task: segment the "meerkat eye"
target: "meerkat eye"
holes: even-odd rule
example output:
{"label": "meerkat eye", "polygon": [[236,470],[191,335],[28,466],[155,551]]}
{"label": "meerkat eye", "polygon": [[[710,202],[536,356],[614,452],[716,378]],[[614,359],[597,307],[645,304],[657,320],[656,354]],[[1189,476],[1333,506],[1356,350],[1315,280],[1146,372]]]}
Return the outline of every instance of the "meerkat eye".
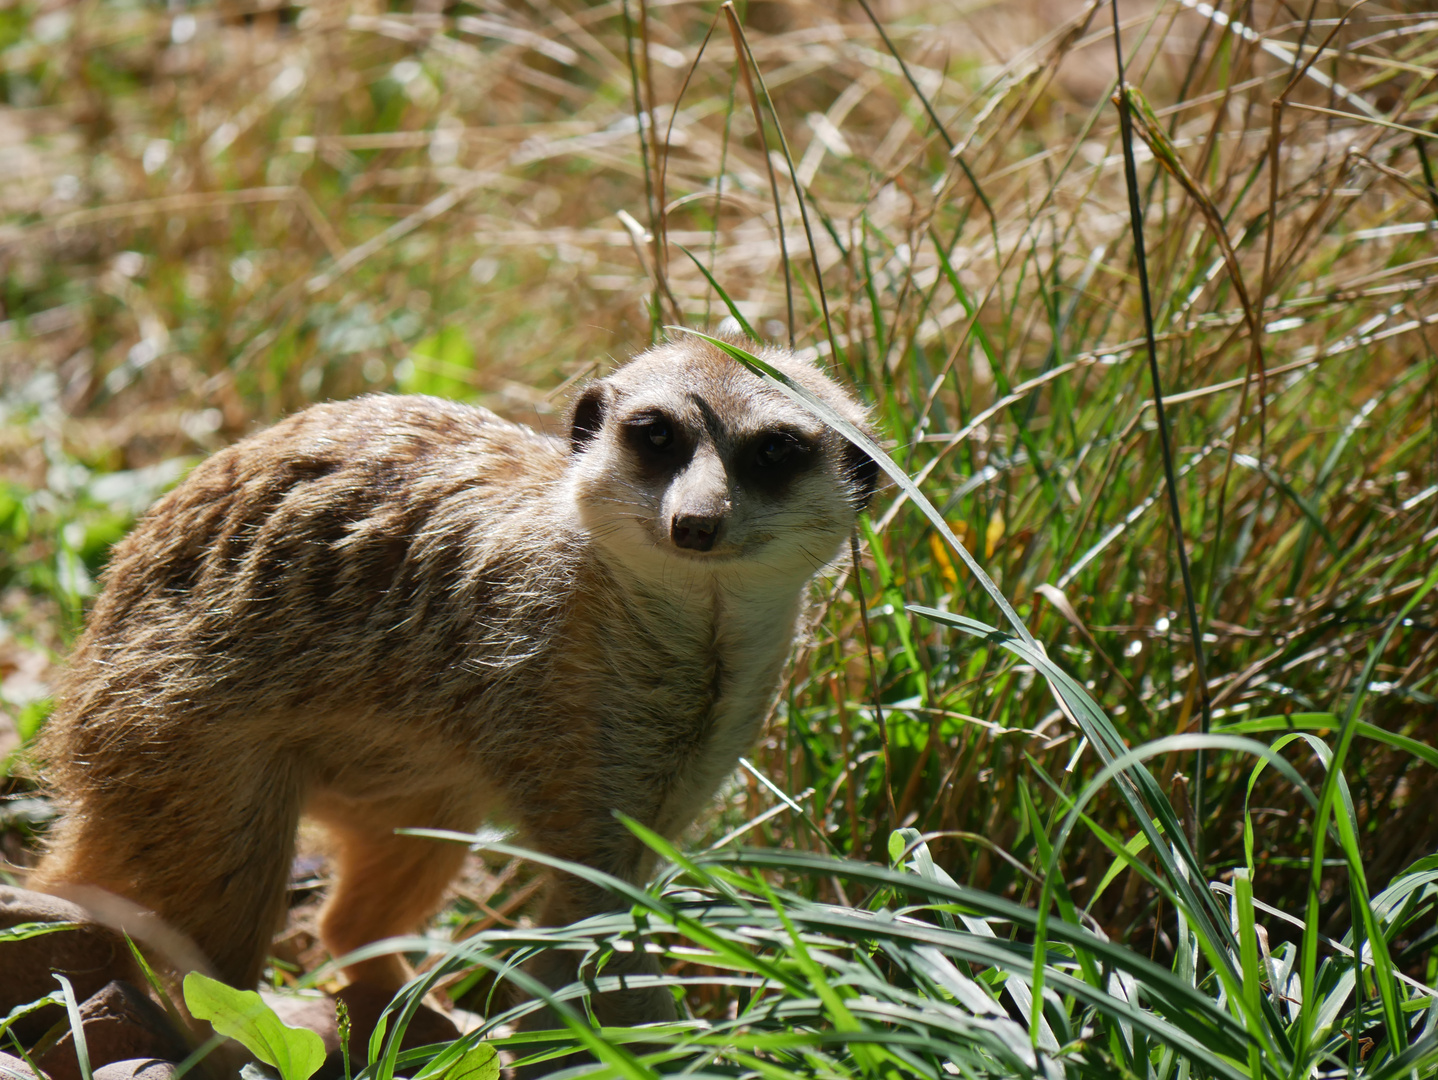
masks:
{"label": "meerkat eye", "polygon": [[656,411],[647,411],[631,417],[624,422],[627,441],[642,462],[651,467],[668,469],[676,466],[684,445],[683,430],[673,418]]}
{"label": "meerkat eye", "polygon": [[792,436],[786,433],[774,432],[763,436],[758,443],[756,454],[758,464],[765,467],[776,467],[785,462],[795,451],[803,449],[800,443]]}

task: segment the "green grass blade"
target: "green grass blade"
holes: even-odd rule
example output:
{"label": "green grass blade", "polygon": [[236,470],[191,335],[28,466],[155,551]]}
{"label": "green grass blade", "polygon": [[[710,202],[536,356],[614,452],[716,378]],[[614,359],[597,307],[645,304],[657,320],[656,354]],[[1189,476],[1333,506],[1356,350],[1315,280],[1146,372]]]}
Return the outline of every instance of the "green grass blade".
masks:
{"label": "green grass blade", "polygon": [[[1438,584],[1438,566],[1435,566],[1389,623],[1379,640],[1370,651],[1345,714],[1335,750],[1319,795],[1319,805],[1315,816],[1307,908],[1301,955],[1301,987],[1305,1002],[1315,993],[1317,960],[1317,925],[1319,918],[1324,845],[1329,817],[1339,796],[1342,768],[1356,730],[1357,711],[1371,683],[1374,670],[1393,636],[1411,612]],[[1406,1032],[1401,1022],[1391,975],[1386,972],[1378,981],[1385,1025],[1392,1046],[1400,1053],[1406,1048]],[[1300,1057],[1312,1050],[1309,1044],[1312,1036],[1310,1011],[1306,1010],[1300,1015],[1296,1043]],[[1386,968],[1391,967],[1381,935],[1373,944],[1376,960],[1381,952]],[[1350,859],[1350,872],[1362,878],[1362,865]]]}
{"label": "green grass blade", "polygon": [[92,1080],[92,1072],[87,1041],[77,999],[73,988],[68,978],[64,974],[54,973],[53,978],[60,983],[65,1006],[68,1016],[73,1046],[82,1080]]}
{"label": "green grass blade", "polygon": [[[1148,836],[1155,854],[1174,887],[1185,897],[1193,918],[1202,923],[1201,936],[1211,941],[1226,941],[1236,951],[1224,914],[1206,891],[1195,888],[1191,883],[1204,877],[1173,808],[1145,767],[1134,761],[1118,786],[1119,794],[1128,802],[1140,826]],[[1044,675],[1108,768],[1125,750],[1124,740],[1086,691],[1052,661],[1040,647],[1016,639],[968,617],[915,605],[910,609],[930,619],[991,642],[1022,657]],[[1181,874],[1169,850],[1171,844],[1188,871]],[[1149,824],[1156,818],[1160,827]]]}
{"label": "green grass blade", "polygon": [[[1342,721],[1335,713],[1296,713],[1289,716],[1262,717],[1215,726],[1214,733],[1251,734],[1298,730],[1318,731],[1341,728]],[[1414,757],[1438,769],[1438,747],[1379,727],[1367,721],[1355,720],[1354,725],[1355,734],[1385,744]]]}
{"label": "green grass blade", "polygon": [[677,241],[670,242],[691,259],[709,284],[719,296],[725,305],[730,315],[738,324],[744,333],[752,340],[759,341],[760,337],[746,319],[724,289],[719,284],[710,271],[696,255]]}

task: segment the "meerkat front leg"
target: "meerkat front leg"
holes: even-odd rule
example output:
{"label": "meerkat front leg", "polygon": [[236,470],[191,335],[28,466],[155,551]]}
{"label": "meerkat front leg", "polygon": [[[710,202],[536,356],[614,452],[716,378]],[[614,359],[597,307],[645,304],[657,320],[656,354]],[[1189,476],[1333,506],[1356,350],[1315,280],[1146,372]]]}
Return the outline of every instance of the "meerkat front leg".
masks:
{"label": "meerkat front leg", "polygon": [[[446,889],[458,874],[468,851],[463,845],[395,833],[398,828],[428,827],[466,831],[474,828],[481,816],[480,811],[467,812],[434,800],[410,799],[359,801],[323,794],[311,806],[308,813],[326,827],[332,839],[335,878],[320,917],[320,938],[335,959],[373,942],[414,931],[440,907]],[[387,954],[345,966],[348,979],[395,991],[414,975],[400,955]]]}
{"label": "meerkat front leg", "polygon": [[[594,813],[582,820],[529,822],[527,830],[534,843],[549,855],[585,864],[632,884],[641,884],[652,861],[651,853],[610,813]],[[545,926],[561,926],[627,906],[622,897],[573,874],[556,873],[539,918]],[[597,1020],[602,1026],[621,1027],[674,1019],[677,1014],[673,998],[667,987],[653,986],[610,991],[595,996],[590,1002]],[[528,966],[529,973],[555,991],[577,980],[580,953],[552,948],[538,955]],[[656,975],[660,970],[656,955],[637,951],[612,953],[598,972],[586,971],[601,976]],[[529,1014],[520,1022],[523,1030],[541,1030],[561,1026],[552,1009],[541,1009]]]}

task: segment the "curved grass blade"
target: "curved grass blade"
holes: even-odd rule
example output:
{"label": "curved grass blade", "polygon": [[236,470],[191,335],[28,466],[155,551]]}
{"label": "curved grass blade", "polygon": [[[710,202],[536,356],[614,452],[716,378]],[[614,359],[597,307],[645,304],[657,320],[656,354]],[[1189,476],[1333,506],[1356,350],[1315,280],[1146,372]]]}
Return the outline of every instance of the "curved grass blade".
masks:
{"label": "curved grass blade", "polygon": [[730,314],[749,338],[756,341],[761,340],[759,336],[709,270],[696,255],[677,241],[670,242],[690,258],[724,303]]}
{"label": "curved grass blade", "polygon": [[699,922],[688,916],[662,898],[645,889],[588,866],[523,848],[502,843],[475,844],[472,836],[447,830],[413,829],[403,831],[407,834],[453,840],[469,844],[475,850],[485,850],[525,859],[564,872],[570,873],[605,889],[636,907],[642,908],[664,919],[746,970],[753,970],[778,983],[796,989],[803,984],[793,974],[767,963],[716,937]]}
{"label": "curved grass blade", "polygon": [[[1244,848],[1246,864],[1251,874],[1254,870],[1253,837],[1251,822],[1248,811],[1248,803],[1260,775],[1268,764],[1268,760],[1260,760],[1251,771],[1245,794]],[[1316,737],[1299,732],[1295,732],[1274,741],[1270,746],[1273,751],[1279,751],[1292,742],[1298,740],[1304,741],[1320,759],[1326,768],[1331,765],[1331,750]],[[1356,812],[1346,780],[1340,775],[1339,780],[1341,801],[1349,820],[1356,820]],[[1316,805],[1316,798],[1310,793],[1305,785],[1303,789],[1311,805]]]}
{"label": "curved grass blade", "polygon": [[[1155,962],[1081,926],[1054,919],[1049,926],[1049,938],[1091,952],[1097,960],[1131,973],[1145,988],[1151,1003],[1161,1010],[1166,1022],[1221,1053],[1241,1058],[1245,1044],[1244,1030],[1227,1011],[1218,1008],[1212,999]],[[1037,930],[1038,914],[1035,910],[970,887],[933,880],[868,864],[805,852],[742,850],[703,856],[696,861],[787,870],[823,876],[835,874],[854,881],[928,897],[986,917],[1010,922],[1028,933]],[[831,919],[863,919],[867,933],[879,937],[894,937],[951,950],[976,963],[1000,966],[1021,976],[1027,975],[1033,949],[1022,944],[916,922],[878,921],[871,913],[819,905],[804,918],[811,925],[831,925]],[[1061,980],[1063,993],[1073,993],[1087,1000],[1108,1000],[1107,992],[1066,974]]]}
{"label": "curved grass blade", "polygon": [[[1177,890],[1202,926],[1202,936],[1214,941],[1223,941],[1237,951],[1225,914],[1206,890],[1196,889],[1192,883],[1205,878],[1176,814],[1149,771],[1139,762],[1123,772],[1124,782],[1118,784],[1119,793],[1128,803],[1172,886]],[[1045,676],[1064,705],[1107,766],[1128,750],[1121,736],[1087,692],[1037,646],[1016,639],[988,625],[966,617],[912,604],[909,610],[970,635],[988,640],[1026,660]],[[1187,866],[1181,874],[1174,854]]]}
{"label": "curved grass blade", "polygon": [[[1052,882],[1058,872],[1057,858],[1085,807],[1111,779],[1138,762],[1177,750],[1226,749],[1253,754],[1270,762],[1312,800],[1311,794],[1293,767],[1272,748],[1246,738],[1231,736],[1178,735],[1158,739],[1129,751],[1105,766],[1086,786],[1066,815],[1055,840],[1043,887],[1043,896],[1039,905],[1034,976],[1036,994],[1043,977],[1043,956]],[[1271,1058],[1282,1062],[1282,1067],[1286,1072],[1293,1054],[1280,1025],[1272,1023],[1259,1002],[1252,1011],[1241,971],[1235,968],[1233,957],[1242,955],[1242,941],[1234,941],[1231,930],[1226,939],[1200,934],[1199,942],[1215,972],[1222,982],[1229,1001],[1242,1007],[1249,1037],[1256,1040]],[[1185,912],[1191,919],[1198,913],[1196,909]]]}
{"label": "curved grass blade", "polygon": [[[1270,732],[1289,732],[1297,730],[1316,731],[1341,728],[1343,722],[1335,713],[1296,713],[1289,716],[1277,716],[1263,717],[1221,725],[1214,729],[1214,733],[1241,734],[1256,734]],[[1423,761],[1434,768],[1438,768],[1438,747],[1382,728],[1366,721],[1356,720],[1354,724],[1355,734],[1383,743]]]}
{"label": "curved grass blade", "polygon": [[[1371,683],[1374,671],[1393,636],[1411,612],[1438,584],[1438,566],[1435,566],[1390,622],[1379,640],[1370,651],[1357,683],[1357,688],[1348,705],[1329,767],[1319,794],[1319,806],[1315,816],[1305,924],[1301,947],[1301,987],[1304,1000],[1309,1000],[1316,988],[1317,938],[1322,885],[1323,852],[1328,821],[1338,795],[1342,768],[1356,731],[1357,713]],[[1385,938],[1380,934],[1370,940],[1376,962],[1381,956],[1386,972],[1376,979],[1390,1045],[1400,1054],[1406,1047],[1406,1030],[1402,1024]],[[1296,1042],[1300,1054],[1307,1053],[1312,1032],[1311,1010],[1304,1010],[1299,1017]],[[1366,902],[1367,889],[1361,861],[1355,862],[1345,843],[1351,878]],[[1371,922],[1371,907],[1365,902],[1361,906],[1365,923]]]}
{"label": "curved grass blade", "polygon": [[[1227,1012],[1163,967],[1082,927],[1056,919],[1049,937],[1094,953],[1098,960],[1130,973],[1144,987],[1153,1012],[1056,969],[1048,973],[1055,991],[1073,996],[1168,1045],[1180,1045],[1212,1075],[1236,1078],[1239,1074],[1222,1057],[1242,1059],[1247,1042],[1242,1029]],[[806,981],[753,951],[758,944],[779,947],[789,936],[775,914],[762,907],[739,907],[655,897],[590,869],[532,853],[524,853],[542,863],[608,884],[617,893],[646,901],[643,906],[698,945],[719,950],[736,968],[763,973],[790,1003],[804,998],[811,1017],[823,1014]],[[979,965],[999,967],[1024,980],[1034,951],[1026,945],[964,931],[956,932],[915,920],[812,903],[786,896],[785,911],[800,933],[816,933],[837,942],[888,940],[914,946],[930,945]],[[896,887],[1033,929],[1038,917],[1033,910],[974,889],[840,859],[798,852],[735,852],[698,855],[692,860],[698,867],[766,867],[843,876],[881,886]],[[568,942],[579,948],[586,939],[630,933],[636,928],[633,916],[621,914],[551,931],[495,931],[451,954],[494,966],[497,962],[482,955],[485,948],[528,942]],[[587,992],[582,986],[547,996],[562,1000]],[[504,854],[519,854],[520,849],[486,844]],[[793,1009],[776,1006],[775,1017],[787,1016]],[[427,942],[425,951],[440,951],[437,943]],[[845,1003],[857,1015],[856,998]],[[597,988],[612,988],[602,977]]]}

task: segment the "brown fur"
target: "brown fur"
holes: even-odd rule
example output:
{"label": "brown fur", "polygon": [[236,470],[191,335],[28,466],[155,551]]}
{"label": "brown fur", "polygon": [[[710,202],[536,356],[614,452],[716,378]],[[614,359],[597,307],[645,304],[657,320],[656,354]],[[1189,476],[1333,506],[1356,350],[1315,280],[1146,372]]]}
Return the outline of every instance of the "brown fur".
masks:
{"label": "brown fur", "polygon": [[[575,405],[570,445],[475,408],[430,398],[374,397],[313,407],[208,458],[116,547],[87,630],[75,652],[41,750],[66,812],[32,884],[57,893],[97,886],[143,905],[192,938],[228,983],[254,985],[281,917],[297,819],[305,811],[329,827],[336,840],[336,880],[322,919],[323,940],[335,955],[417,926],[438,904],[465,853],[461,847],[393,834],[402,825],[471,830],[492,813],[514,822],[533,846],[637,882],[647,871],[647,853],[612,815],[618,809],[672,837],[694,817],[753,738],[778,682],[810,576],[833,557],[873,486],[873,468],[838,436],[708,345],[685,342],[658,347],[586,390]],[[612,899],[567,875],[554,883],[541,917],[555,925],[607,910]],[[853,399],[811,366],[772,349],[766,355],[856,423],[867,423]],[[756,438],[791,431],[806,449],[786,473],[755,471]],[[713,551],[680,550],[673,523],[700,514],[719,524]],[[665,995],[630,995],[609,1009],[611,1020],[660,1018],[673,1011]],[[355,965],[351,977],[396,986],[407,974],[396,957]],[[666,417],[683,445],[667,458],[645,449],[654,416]],[[573,972],[542,971],[552,985]]]}

